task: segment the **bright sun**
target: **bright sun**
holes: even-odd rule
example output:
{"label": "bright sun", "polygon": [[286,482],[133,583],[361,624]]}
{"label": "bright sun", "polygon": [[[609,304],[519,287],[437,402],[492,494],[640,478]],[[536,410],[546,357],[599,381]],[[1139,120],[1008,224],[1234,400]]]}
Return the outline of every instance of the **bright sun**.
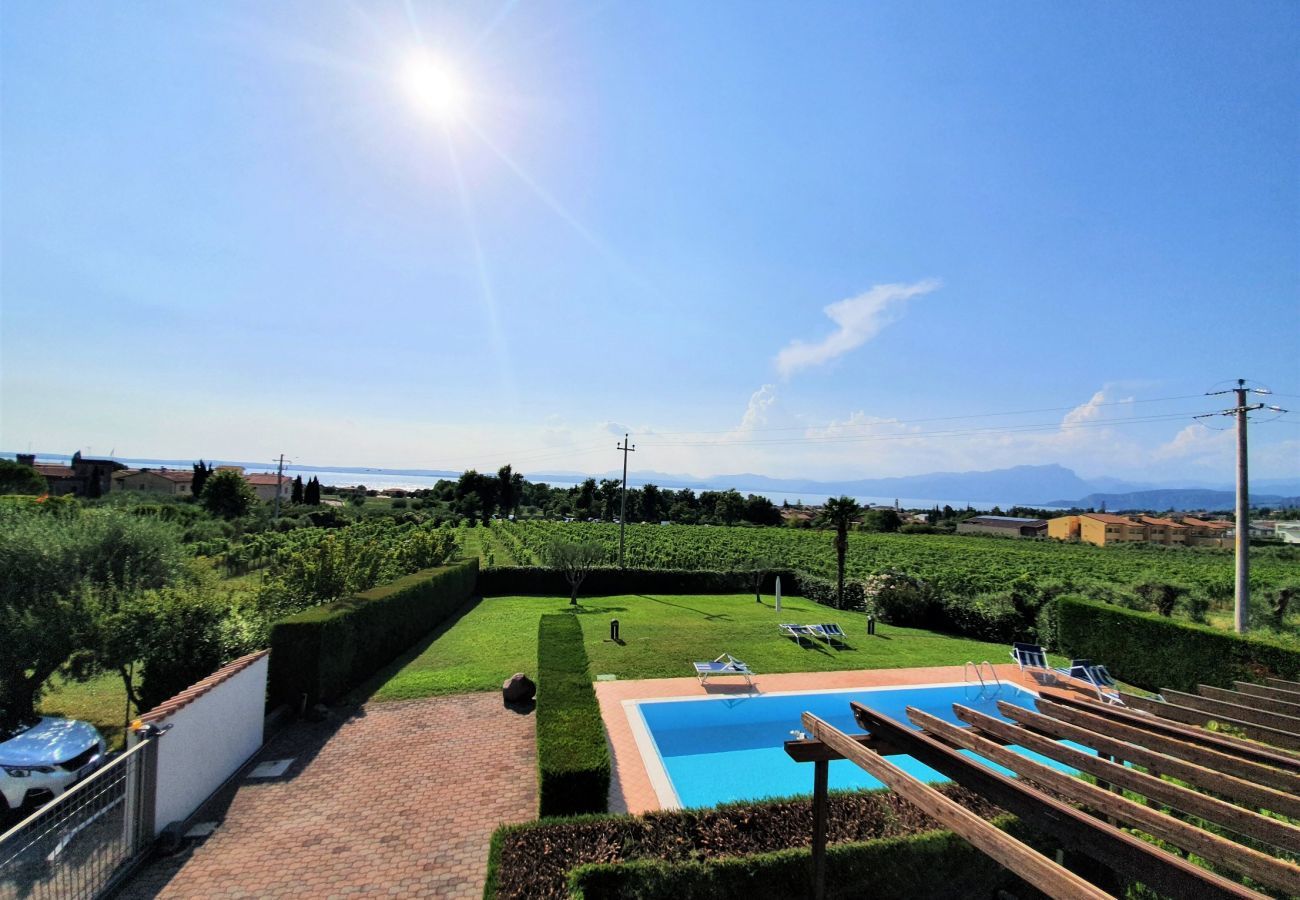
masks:
{"label": "bright sun", "polygon": [[459,117],[465,109],[467,96],[462,84],[455,71],[439,61],[426,56],[418,56],[409,60],[404,67],[402,80],[411,98],[421,110],[441,120],[451,120]]}

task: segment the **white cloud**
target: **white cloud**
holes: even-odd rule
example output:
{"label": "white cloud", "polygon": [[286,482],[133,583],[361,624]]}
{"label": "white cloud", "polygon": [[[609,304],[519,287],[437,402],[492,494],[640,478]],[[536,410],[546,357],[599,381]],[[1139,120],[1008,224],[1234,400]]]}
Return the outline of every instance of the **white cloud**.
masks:
{"label": "white cloud", "polygon": [[1184,427],[1169,441],[1159,446],[1152,451],[1153,458],[1159,460],[1190,460],[1200,463],[1212,462],[1230,463],[1235,452],[1235,432],[1231,429],[1216,429],[1210,428],[1201,423],[1193,423]]}
{"label": "white cloud", "polygon": [[864,293],[826,306],[823,311],[839,328],[816,344],[795,339],[777,354],[776,365],[781,374],[786,377],[801,369],[823,364],[861,345],[875,336],[885,326],[897,318],[906,302],[914,297],[934,291],[942,285],[938,279],[927,279],[910,284],[888,284],[876,285]]}
{"label": "white cloud", "polygon": [[765,384],[751,395],[740,425],[740,431],[749,431],[768,424],[768,410],[776,401],[775,385]]}

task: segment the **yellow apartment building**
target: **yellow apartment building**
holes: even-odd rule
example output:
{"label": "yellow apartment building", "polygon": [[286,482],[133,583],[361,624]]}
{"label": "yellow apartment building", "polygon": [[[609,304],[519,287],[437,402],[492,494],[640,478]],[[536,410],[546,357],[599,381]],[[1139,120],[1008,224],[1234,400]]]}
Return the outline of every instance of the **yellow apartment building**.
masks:
{"label": "yellow apartment building", "polygon": [[1060,540],[1077,540],[1101,546],[1149,540],[1150,531],[1146,524],[1126,517],[1102,513],[1088,513],[1079,515],[1058,517],[1048,520],[1048,537]]}
{"label": "yellow apartment building", "polygon": [[1148,541],[1167,545],[1185,545],[1190,527],[1171,519],[1143,515],[1135,518],[1147,526],[1149,533]]}

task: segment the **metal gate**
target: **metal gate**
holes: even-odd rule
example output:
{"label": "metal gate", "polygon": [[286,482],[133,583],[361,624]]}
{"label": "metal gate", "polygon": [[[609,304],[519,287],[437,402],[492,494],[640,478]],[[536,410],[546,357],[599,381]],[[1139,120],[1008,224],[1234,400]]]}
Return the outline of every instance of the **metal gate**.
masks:
{"label": "metal gate", "polygon": [[119,886],[143,859],[153,842],[158,735],[146,738],[0,836],[0,898],[20,900],[91,900]]}

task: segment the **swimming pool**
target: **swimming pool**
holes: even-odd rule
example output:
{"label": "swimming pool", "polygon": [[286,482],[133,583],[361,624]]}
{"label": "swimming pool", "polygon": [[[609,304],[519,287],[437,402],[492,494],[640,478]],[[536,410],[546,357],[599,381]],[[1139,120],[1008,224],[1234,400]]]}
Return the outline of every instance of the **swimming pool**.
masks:
{"label": "swimming pool", "polygon": [[[651,782],[663,809],[711,806],[726,802],[811,793],[813,766],[791,760],[782,747],[793,731],[802,729],[801,713],[809,711],[847,733],[861,734],[848,705],[855,700],[910,726],[904,710],[909,705],[959,725],[951,706],[956,702],[1008,722],[996,709],[1000,699],[1032,710],[1035,694],[1010,683],[983,691],[980,686],[959,683],[895,688],[865,688],[828,691],[623,701]],[[829,767],[830,789],[878,788],[884,785],[848,760],[834,760]],[[931,783],[947,779],[909,756],[889,756],[891,762],[918,778]],[[1071,774],[1074,770],[1023,748],[1013,747],[1018,753]],[[1006,775],[1009,771],[965,750],[961,752]]]}

